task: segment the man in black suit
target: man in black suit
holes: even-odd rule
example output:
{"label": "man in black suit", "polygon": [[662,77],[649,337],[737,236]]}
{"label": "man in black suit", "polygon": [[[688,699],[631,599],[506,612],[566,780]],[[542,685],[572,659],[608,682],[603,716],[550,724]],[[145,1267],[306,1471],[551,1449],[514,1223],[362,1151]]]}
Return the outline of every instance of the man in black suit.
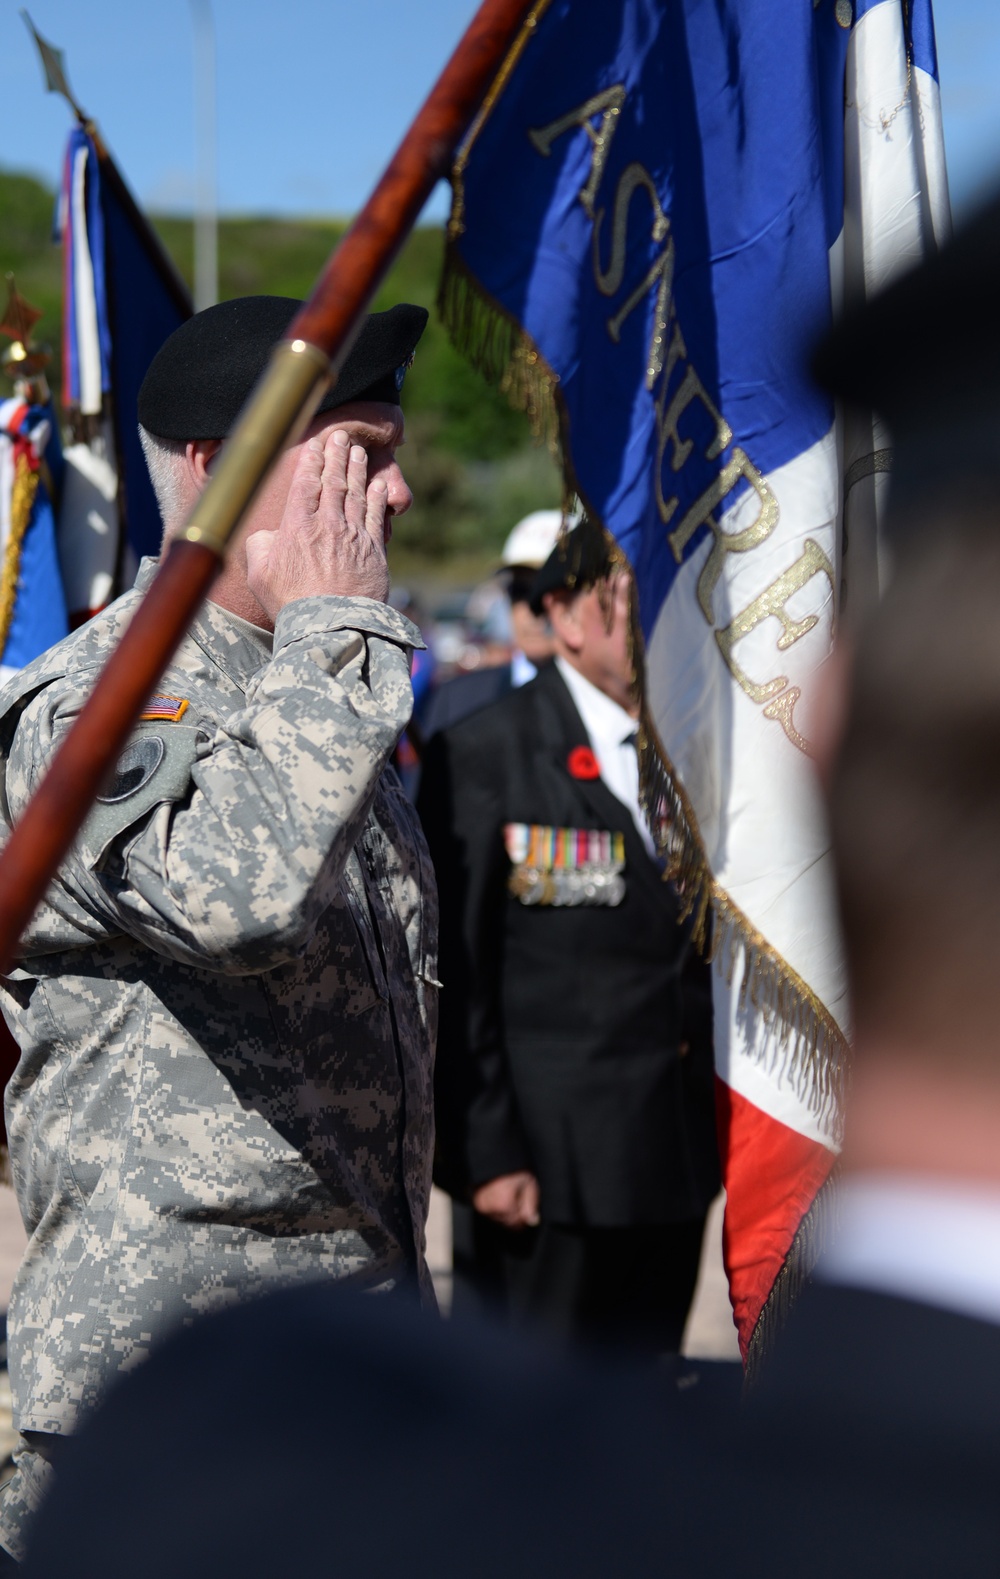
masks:
{"label": "man in black suit", "polygon": [[438,1178],[450,1193],[474,1205],[478,1279],[513,1317],[540,1320],[565,1335],[630,1343],[655,1352],[677,1351],[695,1283],[705,1214],[718,1185],[707,982],[689,962],[689,929],[679,923],[680,900],[664,877],[638,804],[636,721],[628,643],[628,576],[612,569],[602,537],[584,523],[556,548],[539,577],[534,603],[548,614],[556,646],[556,661],[522,689],[439,735],[428,750],[419,803],[439,881],[442,905],[442,1011],[437,1072]]}

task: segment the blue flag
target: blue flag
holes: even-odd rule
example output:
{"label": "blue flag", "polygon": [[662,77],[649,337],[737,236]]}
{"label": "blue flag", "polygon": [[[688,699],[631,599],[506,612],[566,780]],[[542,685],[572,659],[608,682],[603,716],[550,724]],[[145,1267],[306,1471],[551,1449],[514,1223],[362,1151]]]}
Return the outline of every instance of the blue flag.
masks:
{"label": "blue flag", "polygon": [[111,377],[119,453],[124,473],[124,511],[128,540],[136,557],[159,552],[162,525],[142,452],[137,429],[137,400],[139,388],[151,361],[168,336],[193,313],[189,295],[149,227],[137,209],[115,168],[106,159],[101,168],[101,199],[105,231],[105,252],[109,292],[108,315],[111,340]]}
{"label": "blue flag", "polygon": [[[500,87],[459,160],[445,312],[465,348],[537,413],[555,403],[569,479],[592,515],[613,533],[636,569],[647,635],[684,559],[704,540],[707,518],[822,437],[833,424],[832,403],[808,377],[808,353],[831,318],[829,251],[844,225],[844,69],[850,33],[834,0],[788,7],[779,17],[771,0],[684,4],[653,0],[554,0],[540,6],[508,81]],[[932,68],[933,37],[926,3],[909,14],[920,62]],[[474,296],[495,303],[498,318],[482,336],[463,285],[471,278]]]}
{"label": "blue flag", "polygon": [[[76,126],[69,136],[58,219],[64,250],[64,401],[83,442],[66,453],[71,473],[68,506],[75,519],[64,521],[61,529],[71,608],[75,618],[85,617],[127,585],[139,557],[158,553],[162,527],[137,432],[137,394],[145,372],[163,341],[192,313],[190,299],[153,232],[135,204],[109,156],[87,129]],[[114,516],[114,531],[88,532],[96,500],[102,521]]]}

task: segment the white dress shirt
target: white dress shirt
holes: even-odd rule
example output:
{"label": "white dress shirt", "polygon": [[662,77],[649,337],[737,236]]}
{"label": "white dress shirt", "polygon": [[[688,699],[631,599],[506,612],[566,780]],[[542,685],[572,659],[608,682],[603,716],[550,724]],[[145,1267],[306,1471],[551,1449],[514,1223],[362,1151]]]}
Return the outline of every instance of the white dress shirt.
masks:
{"label": "white dress shirt", "polygon": [[931,1176],[866,1173],[846,1176],[837,1187],[838,1227],[835,1239],[819,1260],[816,1275],[823,1281],[895,1295],[1000,1325],[1000,1186]]}
{"label": "white dress shirt", "polygon": [[538,672],[537,667],[520,649],[515,649],[512,654],[511,661],[511,682],[513,688],[519,688],[534,679]]}
{"label": "white dress shirt", "polygon": [[555,662],[584,724],[605,785],[628,810],[649,854],[655,857],[654,842],[639,803],[639,778],[636,748],[638,722],[617,703],[585,678],[562,657],[557,657]]}

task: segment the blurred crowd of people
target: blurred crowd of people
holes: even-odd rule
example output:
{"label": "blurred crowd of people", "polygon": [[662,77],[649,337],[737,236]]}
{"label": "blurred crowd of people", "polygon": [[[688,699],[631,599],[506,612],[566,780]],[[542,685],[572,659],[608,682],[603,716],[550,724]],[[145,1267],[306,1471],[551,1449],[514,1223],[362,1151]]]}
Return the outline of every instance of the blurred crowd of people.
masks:
{"label": "blurred crowd of people", "polygon": [[396,756],[405,783],[416,788],[421,742],[460,717],[499,698],[507,690],[534,678],[538,664],[553,657],[551,634],[544,614],[531,611],[530,598],[536,575],[553,550],[563,529],[574,522],[557,509],[536,510],[518,522],[506,538],[495,573],[470,589],[454,591],[427,604],[405,586],[393,585],[389,601],[420,628],[427,648],[414,654],[412,669],[414,712],[409,731]]}

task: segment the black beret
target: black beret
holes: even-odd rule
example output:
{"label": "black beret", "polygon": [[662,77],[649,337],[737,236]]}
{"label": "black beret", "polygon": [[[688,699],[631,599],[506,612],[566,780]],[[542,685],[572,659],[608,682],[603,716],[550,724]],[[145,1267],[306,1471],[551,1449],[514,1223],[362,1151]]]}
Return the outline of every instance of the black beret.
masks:
{"label": "black beret", "polygon": [[971,218],[942,249],[893,282],[869,302],[848,312],[818,347],[813,360],[814,373],[823,386],[857,406],[878,413],[888,425],[893,445],[891,516],[911,520],[939,504],[942,495],[990,498],[1000,477],[1000,261],[1000,202],[997,198]]}
{"label": "black beret", "polygon": [[[138,395],[138,419],[147,432],[172,440],[222,439],[230,433],[274,346],[283,337],[302,302],[284,297],[254,296],[221,302],[189,318],[164,342],[147,371]],[[359,399],[399,404],[404,375],[429,317],[425,308],[401,303],[385,312],[369,314],[343,365],[337,381],[317,409],[323,412]]]}
{"label": "black beret", "polygon": [[549,557],[538,571],[531,588],[529,602],[534,614],[542,613],[544,595],[561,590],[584,590],[606,577],[612,568],[612,559],[606,537],[601,529],[585,517],[580,523],[558,540]]}

